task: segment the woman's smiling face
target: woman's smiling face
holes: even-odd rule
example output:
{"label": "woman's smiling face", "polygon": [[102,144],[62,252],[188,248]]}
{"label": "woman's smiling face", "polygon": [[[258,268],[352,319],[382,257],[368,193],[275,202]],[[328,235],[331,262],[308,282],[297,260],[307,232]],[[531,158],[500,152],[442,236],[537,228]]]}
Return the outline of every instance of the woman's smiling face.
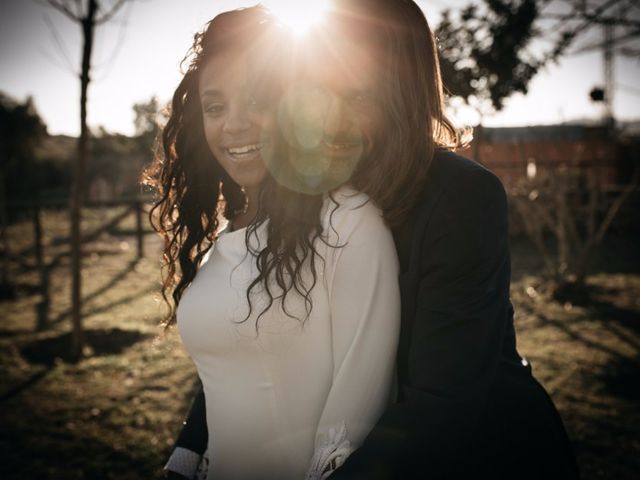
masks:
{"label": "woman's smiling face", "polygon": [[250,84],[250,68],[248,55],[229,50],[217,53],[209,60],[202,70],[199,81],[199,91],[204,131],[207,143],[214,157],[235,182],[246,189],[257,189],[265,178],[267,170],[262,157],[262,151],[269,144],[273,121],[273,116],[269,108],[254,96]]}

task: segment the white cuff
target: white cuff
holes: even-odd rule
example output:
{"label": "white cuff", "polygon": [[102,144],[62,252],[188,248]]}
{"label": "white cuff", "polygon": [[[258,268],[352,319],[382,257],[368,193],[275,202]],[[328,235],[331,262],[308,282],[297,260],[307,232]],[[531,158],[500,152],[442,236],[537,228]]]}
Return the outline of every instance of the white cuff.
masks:
{"label": "white cuff", "polygon": [[190,479],[194,478],[201,461],[201,455],[197,454],[197,453],[182,447],[177,446],[173,451],[164,467],[165,470],[172,471]]}
{"label": "white cuff", "polygon": [[347,433],[346,424],[343,422],[338,429],[330,428],[328,434],[317,442],[317,445],[308,470],[304,480],[325,480],[339,467],[344,463],[349,455],[354,451],[347,437]]}

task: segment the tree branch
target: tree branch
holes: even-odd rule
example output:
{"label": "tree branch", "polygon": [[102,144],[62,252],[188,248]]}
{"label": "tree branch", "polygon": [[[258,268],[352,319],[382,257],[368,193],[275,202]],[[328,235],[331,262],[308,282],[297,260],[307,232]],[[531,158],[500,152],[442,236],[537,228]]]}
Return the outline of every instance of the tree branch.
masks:
{"label": "tree branch", "polygon": [[578,54],[594,50],[598,50],[604,48],[609,42],[617,47],[619,43],[633,40],[637,37],[640,37],[640,23],[638,29],[626,32],[613,39],[609,41],[604,41],[590,44],[579,48],[571,52],[571,54]]}
{"label": "tree branch", "polygon": [[523,197],[517,193],[511,197],[518,213],[519,213],[526,231],[529,237],[534,244],[541,256],[546,270],[551,275],[555,275],[555,267],[548,250],[545,245],[543,235],[543,231],[539,219],[534,217],[534,214],[531,208],[532,203],[527,197]]}
{"label": "tree branch", "polygon": [[[568,41],[562,46],[566,49],[575,37],[593,25],[592,21],[583,19],[581,24],[573,28],[560,29],[559,33]],[[590,15],[594,17],[598,17],[606,11],[620,2],[620,0],[609,0],[593,10]],[[580,17],[582,12],[582,10],[579,5],[574,4],[572,10],[568,15],[574,19],[576,15]]]}
{"label": "tree branch", "polygon": [[599,244],[602,240],[611,223],[626,200],[638,186],[640,182],[640,167],[636,167],[635,171],[630,182],[623,191],[616,199],[607,212],[599,228],[595,238],[595,244]]}
{"label": "tree branch", "polygon": [[117,13],[120,9],[128,0],[117,0],[113,5],[113,6],[100,16],[96,17],[95,24],[98,25],[105,23],[112,19]]}
{"label": "tree branch", "polygon": [[84,16],[83,11],[82,4],[82,0],[74,0],[76,13],[78,17],[78,18],[82,18]]}
{"label": "tree branch", "polygon": [[543,19],[557,20],[566,22],[573,21],[583,20],[583,21],[595,24],[614,24],[619,26],[640,28],[640,21],[627,18],[609,17],[599,16],[593,13],[587,14],[577,14],[575,11],[567,14],[557,14],[553,13],[541,15],[542,20]]}
{"label": "tree branch", "polygon": [[49,17],[45,15],[44,20],[57,46],[62,58],[66,64],[65,70],[72,73],[72,74],[77,75],[77,72],[74,68],[65,46],[54,25],[51,21]]}
{"label": "tree branch", "polygon": [[69,5],[59,0],[44,0],[44,4],[49,6],[66,16],[71,20],[75,22],[81,21],[81,16],[77,15],[70,9]]}

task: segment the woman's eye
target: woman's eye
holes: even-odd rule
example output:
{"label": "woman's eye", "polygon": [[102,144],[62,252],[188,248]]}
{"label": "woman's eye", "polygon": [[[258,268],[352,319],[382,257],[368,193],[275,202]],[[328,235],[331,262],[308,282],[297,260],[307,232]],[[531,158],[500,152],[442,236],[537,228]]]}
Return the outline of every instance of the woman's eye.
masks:
{"label": "woman's eye", "polygon": [[206,104],[203,109],[205,113],[209,114],[213,114],[213,115],[222,113],[225,109],[225,105],[221,103],[209,103],[211,104]]}

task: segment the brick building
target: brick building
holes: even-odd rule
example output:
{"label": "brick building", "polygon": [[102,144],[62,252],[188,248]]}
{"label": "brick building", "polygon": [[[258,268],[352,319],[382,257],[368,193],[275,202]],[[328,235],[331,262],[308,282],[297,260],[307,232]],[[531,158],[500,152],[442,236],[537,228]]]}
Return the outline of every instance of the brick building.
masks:
{"label": "brick building", "polygon": [[504,128],[476,128],[474,132],[474,140],[469,148],[460,152],[464,156],[475,159],[496,173],[506,185],[511,185],[516,181],[529,175],[539,175],[547,171],[552,171],[564,165],[568,167],[585,169],[595,176],[602,185],[612,185],[628,182],[626,163],[628,159],[621,158],[624,147],[617,136],[612,136],[608,127],[598,126],[570,125]]}

